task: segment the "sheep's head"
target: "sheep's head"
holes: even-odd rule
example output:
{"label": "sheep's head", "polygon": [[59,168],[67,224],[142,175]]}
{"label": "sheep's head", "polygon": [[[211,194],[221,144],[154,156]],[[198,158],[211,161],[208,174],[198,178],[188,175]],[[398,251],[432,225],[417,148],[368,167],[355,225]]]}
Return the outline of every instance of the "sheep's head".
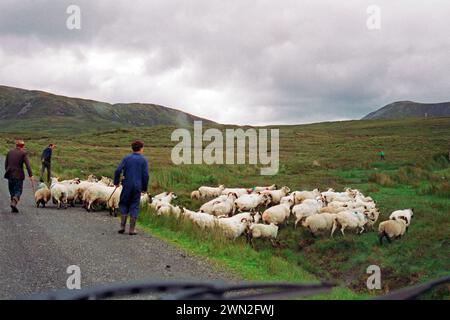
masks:
{"label": "sheep's head", "polygon": [[281,190],[286,194],[288,194],[290,192],[290,188],[286,186],[283,186]]}

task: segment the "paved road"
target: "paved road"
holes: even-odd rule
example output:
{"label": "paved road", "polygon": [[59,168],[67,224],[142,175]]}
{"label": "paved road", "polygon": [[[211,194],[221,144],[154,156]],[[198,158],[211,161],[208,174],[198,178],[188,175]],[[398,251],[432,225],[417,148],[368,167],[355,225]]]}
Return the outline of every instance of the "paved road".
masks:
{"label": "paved road", "polygon": [[10,213],[9,198],[6,180],[2,179],[4,172],[4,158],[0,158],[0,299],[10,299],[21,295],[57,289],[65,288],[68,275],[66,271],[68,266],[75,265],[81,267],[82,287],[119,281],[168,279],[225,280],[232,280],[232,276],[227,274],[224,270],[219,270],[206,262],[190,256],[184,252],[150,235],[144,235],[142,230],[138,236],[121,235],[117,233],[119,219],[109,217],[107,212],[89,213],[80,208],[69,208],[65,210],[58,210],[53,208],[35,209],[29,180],[25,182],[25,190],[19,206],[20,214]]}

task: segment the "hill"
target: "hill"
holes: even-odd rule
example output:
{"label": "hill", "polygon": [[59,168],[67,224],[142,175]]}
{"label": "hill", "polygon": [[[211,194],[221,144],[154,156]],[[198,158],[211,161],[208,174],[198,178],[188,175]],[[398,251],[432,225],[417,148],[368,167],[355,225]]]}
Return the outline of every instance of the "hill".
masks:
{"label": "hill", "polygon": [[387,105],[375,111],[370,113],[361,119],[363,120],[390,119],[416,118],[425,117],[446,117],[450,116],[450,102],[434,103],[420,103],[409,101],[399,101]]}
{"label": "hill", "polygon": [[41,91],[27,90],[4,86],[0,86],[0,125],[3,130],[8,130],[21,128],[48,129],[60,127],[67,129],[94,128],[145,126],[163,125],[178,126],[188,126],[195,120],[202,120],[206,123],[213,123],[213,122],[178,110],[158,105],[134,103],[128,104],[112,104],[91,100],[67,97]]}

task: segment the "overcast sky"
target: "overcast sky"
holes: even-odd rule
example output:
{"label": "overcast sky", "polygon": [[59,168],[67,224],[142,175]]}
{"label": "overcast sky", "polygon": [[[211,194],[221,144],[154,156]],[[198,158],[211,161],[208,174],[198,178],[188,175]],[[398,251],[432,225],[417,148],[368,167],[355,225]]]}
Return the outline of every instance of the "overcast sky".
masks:
{"label": "overcast sky", "polygon": [[[399,100],[412,100],[422,102],[450,101],[450,1],[397,0],[309,1],[206,0],[202,1],[145,0],[85,0],[0,0],[0,84],[110,102],[141,102],[162,104],[223,123],[248,124],[287,124],[358,118],[388,103]],[[81,8],[81,30],[69,30],[66,26],[67,8],[72,3]],[[373,3],[381,8],[381,30],[369,30],[366,24],[369,14],[365,11]]]}

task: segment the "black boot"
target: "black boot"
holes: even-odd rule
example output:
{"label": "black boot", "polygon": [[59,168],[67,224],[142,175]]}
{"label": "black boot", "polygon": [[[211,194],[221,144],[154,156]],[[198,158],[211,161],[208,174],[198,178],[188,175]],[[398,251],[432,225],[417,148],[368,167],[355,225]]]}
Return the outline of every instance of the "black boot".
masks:
{"label": "black boot", "polygon": [[129,235],[137,235],[137,231],[136,233],[135,228],[137,218],[135,218],[131,217],[130,220]]}
{"label": "black boot", "polygon": [[125,232],[126,224],[128,216],[129,215],[121,215],[121,225],[120,223],[121,228],[118,232],[119,234],[123,234]]}
{"label": "black boot", "polygon": [[12,212],[13,213],[17,213],[20,211],[17,208],[18,198],[16,197],[12,197],[11,199],[11,203],[10,205]]}

